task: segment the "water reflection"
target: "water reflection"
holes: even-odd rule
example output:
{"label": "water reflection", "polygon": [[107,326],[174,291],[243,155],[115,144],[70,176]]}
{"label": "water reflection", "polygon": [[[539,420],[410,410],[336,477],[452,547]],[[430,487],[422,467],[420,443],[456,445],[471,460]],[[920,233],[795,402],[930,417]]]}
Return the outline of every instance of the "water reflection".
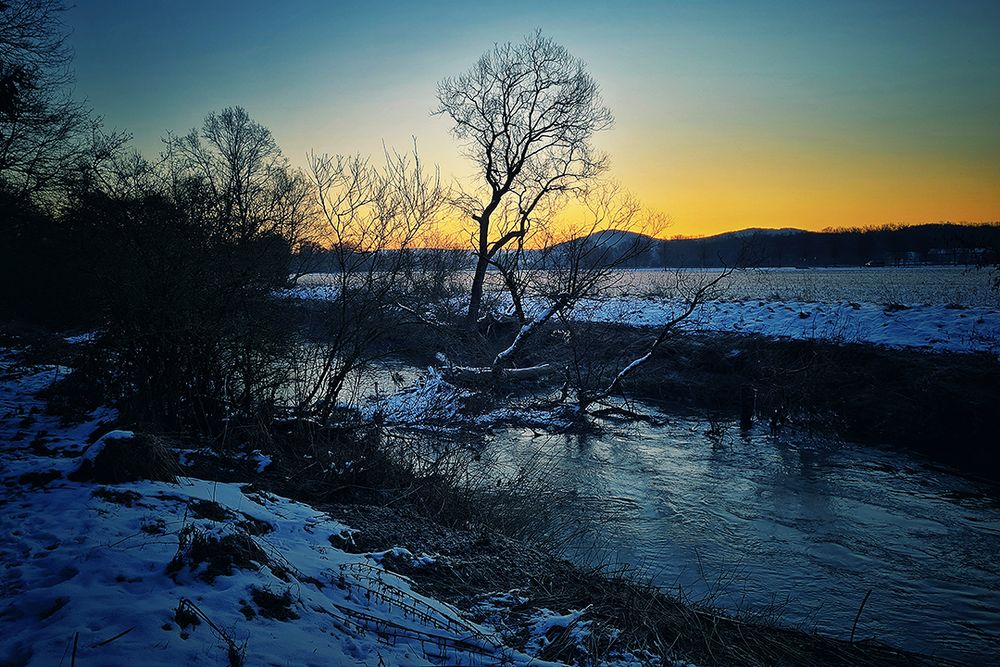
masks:
{"label": "water reflection", "polygon": [[697,419],[673,419],[661,425],[618,425],[600,434],[539,437],[526,429],[503,429],[491,434],[487,448],[502,467],[537,466],[544,460],[550,482],[576,490],[579,501],[572,509],[596,528],[591,540],[576,544],[577,558],[601,558],[645,565],[659,584],[732,610],[763,612],[786,600],[784,620],[845,638],[866,590],[874,589],[857,629],[859,637],[877,637],[894,644],[947,657],[979,661],[1000,651],[1000,510],[993,490],[924,464],[906,454],[846,444],[827,438],[791,432],[773,435],[763,429],[742,433],[731,423],[723,434],[706,435],[710,425]]}

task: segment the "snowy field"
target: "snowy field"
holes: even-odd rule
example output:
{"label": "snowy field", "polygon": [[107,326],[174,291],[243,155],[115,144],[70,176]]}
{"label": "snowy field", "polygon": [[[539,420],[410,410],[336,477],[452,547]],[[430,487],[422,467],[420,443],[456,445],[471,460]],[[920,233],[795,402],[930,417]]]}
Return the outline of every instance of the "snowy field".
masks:
{"label": "snowy field", "polygon": [[[979,352],[1000,353],[1000,295],[990,285],[990,273],[953,267],[913,268],[786,270],[780,269],[733,274],[723,293],[725,298],[705,302],[683,326],[689,330],[763,335],[778,338],[809,339],[955,352]],[[601,299],[580,303],[573,316],[579,320],[656,327],[671,319],[684,307],[671,284],[676,274],[660,271],[624,271],[618,285],[606,291]],[[306,300],[326,300],[336,298],[337,290],[327,275],[309,275],[285,295]],[[690,271],[683,277],[696,281],[714,275],[709,271]],[[548,304],[534,303],[531,309],[539,312]]]}
{"label": "snowy field", "polygon": [[[805,302],[857,302],[861,303],[921,305],[934,304],[1000,308],[1000,292],[994,284],[998,273],[988,268],[981,269],[959,266],[915,266],[911,267],[875,267],[773,268],[739,271],[731,275],[725,285],[725,298],[730,301]],[[676,296],[678,283],[692,283],[719,273],[719,269],[634,269],[612,272],[609,295],[662,296]],[[317,273],[301,276],[298,281],[299,294],[329,298],[334,280],[332,274]],[[472,281],[472,271],[459,271],[454,276],[455,283],[463,293],[467,291]],[[496,290],[503,287],[496,273],[487,275],[487,287]]]}
{"label": "snowy field", "polygon": [[[545,634],[558,627],[584,633],[588,622],[578,622],[579,613],[559,614],[539,609],[524,653],[506,646],[495,628],[473,623],[450,605],[415,593],[409,581],[382,566],[386,553],[351,554],[332,546],[331,535],[350,540],[351,529],[308,506],[244,486],[181,477],[178,483],[142,482],[108,485],[70,481],[66,478],[111,441],[135,437],[129,432],[113,431],[96,440],[89,436],[115,415],[102,409],[80,424],[66,425],[44,413],[44,403],[34,395],[68,371],[57,367],[20,367],[11,353],[0,349],[0,535],[0,665],[306,665],[550,664],[531,657],[546,644]],[[228,544],[240,546],[230,563],[199,559],[198,544],[218,551]],[[398,548],[390,551],[417,566],[432,562],[436,555],[414,554]],[[483,604],[502,607],[509,594],[486,595]]]}
{"label": "snowy field", "polygon": [[[992,270],[958,266],[903,266],[899,267],[861,267],[783,268],[753,269],[734,273],[726,283],[725,295],[728,300],[743,301],[865,302],[880,304],[950,304],[966,306],[1000,307],[1000,293],[993,284],[997,274]],[[620,272],[622,286],[633,294],[669,293],[677,278],[677,272],[669,270],[633,270]],[[718,272],[710,269],[680,271],[681,278],[694,280]]]}
{"label": "snowy field", "polygon": [[[958,308],[941,305],[887,306],[870,303],[778,302],[756,301],[709,301],[702,305],[682,326],[692,331],[755,334],[778,338],[815,339],[846,343],[862,343],[893,347],[917,348],[956,352],[983,352],[1000,353],[1000,309],[984,307]],[[575,316],[588,321],[625,323],[637,326],[655,327],[669,321],[683,309],[683,304],[674,300],[652,298],[646,299],[611,298],[605,301],[581,303]]]}

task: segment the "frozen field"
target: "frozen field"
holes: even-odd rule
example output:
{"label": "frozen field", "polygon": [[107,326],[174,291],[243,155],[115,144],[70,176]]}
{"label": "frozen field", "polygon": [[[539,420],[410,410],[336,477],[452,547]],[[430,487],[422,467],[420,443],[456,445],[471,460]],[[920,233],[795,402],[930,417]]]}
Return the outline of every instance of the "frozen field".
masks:
{"label": "frozen field", "polygon": [[[750,270],[733,274],[727,285],[725,298],[729,300],[803,301],[808,302],[864,302],[882,305],[892,304],[915,305],[959,305],[969,307],[1000,307],[1000,292],[991,285],[995,275],[991,270],[960,267],[936,266],[932,267],[859,267],[798,269],[788,268]],[[677,277],[674,271],[631,271],[623,274],[623,286],[629,286],[632,294],[670,294]],[[698,276],[711,271],[683,271],[681,275]]]}
{"label": "frozen field", "polygon": [[[959,352],[1000,352],[1000,292],[992,286],[993,272],[959,267],[772,269],[742,272],[732,275],[716,298],[706,303],[683,325],[690,330],[753,334],[800,339],[813,339]],[[654,327],[668,321],[683,308],[683,296],[692,284],[712,277],[713,271],[641,271],[621,272],[618,282],[597,298],[579,304],[574,317],[586,321],[615,322]],[[328,299],[337,294],[327,274],[306,275],[291,293],[300,299]],[[547,304],[534,303],[535,310]]]}
{"label": "frozen field", "polygon": [[[716,301],[705,302],[682,326],[687,330],[751,334],[799,339],[813,339],[959,352],[1000,352],[1000,309],[984,307],[960,308],[943,305],[887,306],[871,303],[780,301]],[[668,321],[683,310],[683,303],[673,298],[614,298],[580,304],[576,317],[597,322],[623,322],[638,326],[656,327]]]}
{"label": "frozen field", "polygon": [[[755,269],[736,273],[726,282],[725,299],[736,301],[757,300],[774,301],[837,302],[864,302],[877,304],[930,305],[952,305],[1000,308],[1000,291],[992,285],[997,275],[992,270],[961,267],[936,266],[932,267],[854,267],[797,269],[793,268]],[[686,283],[718,272],[712,269],[670,270],[642,270],[618,271],[616,286],[608,291],[609,295],[624,293],[646,297],[676,296],[678,277]],[[330,274],[317,273],[304,276],[299,280],[299,292],[319,294],[327,291],[331,281]],[[463,283],[471,283],[471,272],[460,272],[455,279]],[[493,289],[501,288],[499,280],[493,280]],[[496,278],[496,274],[488,274],[488,285],[491,278]]]}

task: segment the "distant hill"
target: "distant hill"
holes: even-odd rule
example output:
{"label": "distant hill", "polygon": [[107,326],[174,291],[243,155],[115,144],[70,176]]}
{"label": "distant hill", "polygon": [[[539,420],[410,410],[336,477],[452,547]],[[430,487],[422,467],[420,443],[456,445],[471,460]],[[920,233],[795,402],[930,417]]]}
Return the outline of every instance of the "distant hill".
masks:
{"label": "distant hill", "polygon": [[[641,254],[631,259],[622,268],[709,268],[737,264],[760,267],[877,266],[912,265],[964,265],[995,264],[1000,262],[1000,223],[973,225],[941,223],[911,226],[889,226],[874,228],[857,228],[815,232],[791,228],[772,229],[752,228],[700,238],[655,239],[626,230],[607,230],[591,235],[594,242],[613,251],[599,254],[605,260],[613,256],[616,249],[628,255],[636,242],[649,246]],[[471,268],[468,250],[416,250],[416,256],[440,266],[448,265],[454,268]],[[336,265],[324,250],[313,247],[310,251],[309,271],[333,271]]]}
{"label": "distant hill", "polygon": [[[912,226],[894,226],[814,232],[791,228],[773,229],[753,228],[701,238],[650,239],[649,249],[629,265],[637,268],[714,267],[739,263],[762,267],[897,265],[968,265],[997,262],[1000,248],[1000,223],[980,225],[965,225],[941,223]],[[635,238],[628,232],[612,232],[621,235],[621,242]]]}
{"label": "distant hill", "polygon": [[780,228],[776,229],[768,228],[749,228],[741,230],[717,235],[715,237],[722,236],[740,237],[738,238],[753,236],[785,236],[798,234],[806,231],[796,228]]}

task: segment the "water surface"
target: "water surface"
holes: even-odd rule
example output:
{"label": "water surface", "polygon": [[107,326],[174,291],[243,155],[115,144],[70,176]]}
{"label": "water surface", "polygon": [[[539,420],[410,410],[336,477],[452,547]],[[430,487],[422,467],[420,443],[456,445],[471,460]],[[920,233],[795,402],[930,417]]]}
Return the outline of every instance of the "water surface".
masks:
{"label": "water surface", "polygon": [[577,512],[596,527],[596,554],[590,547],[575,554],[580,558],[610,558],[646,567],[659,584],[731,610],[765,614],[779,607],[784,621],[846,639],[866,590],[873,591],[858,625],[857,638],[875,637],[898,646],[951,658],[981,663],[1000,653],[1000,505],[992,487],[965,479],[900,452],[867,447],[787,431],[773,436],[766,428],[743,433],[731,423],[711,425],[699,419],[674,418],[665,424],[615,427],[597,436],[538,436],[529,429],[504,429],[493,434],[489,447],[505,466],[536,465],[539,456],[547,458],[549,482],[578,491]]}

